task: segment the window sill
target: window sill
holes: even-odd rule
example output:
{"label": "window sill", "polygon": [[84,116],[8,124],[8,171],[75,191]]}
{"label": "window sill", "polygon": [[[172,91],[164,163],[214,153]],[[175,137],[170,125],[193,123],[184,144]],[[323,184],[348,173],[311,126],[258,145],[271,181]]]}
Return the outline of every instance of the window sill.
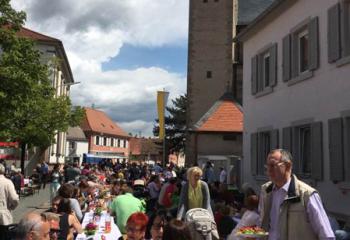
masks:
{"label": "window sill", "polygon": [[254,96],[257,98],[267,95],[273,92],[273,88],[271,87],[266,87],[261,91],[256,93]]}
{"label": "window sill", "polygon": [[336,61],[336,67],[342,67],[342,66],[347,64],[350,63],[350,56],[345,56],[347,57],[342,57],[342,58]]}
{"label": "window sill", "polygon": [[313,77],[313,71],[308,71],[303,73],[302,73],[298,76],[292,79],[287,82],[287,85],[290,86]]}

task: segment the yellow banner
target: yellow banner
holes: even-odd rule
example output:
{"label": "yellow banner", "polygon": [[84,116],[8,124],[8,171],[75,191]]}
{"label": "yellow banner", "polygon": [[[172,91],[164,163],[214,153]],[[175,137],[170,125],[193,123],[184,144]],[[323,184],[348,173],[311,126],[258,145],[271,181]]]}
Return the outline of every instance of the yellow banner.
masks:
{"label": "yellow banner", "polygon": [[166,106],[169,93],[164,91],[157,91],[157,105],[159,124],[159,139],[164,139],[165,135],[165,108]]}

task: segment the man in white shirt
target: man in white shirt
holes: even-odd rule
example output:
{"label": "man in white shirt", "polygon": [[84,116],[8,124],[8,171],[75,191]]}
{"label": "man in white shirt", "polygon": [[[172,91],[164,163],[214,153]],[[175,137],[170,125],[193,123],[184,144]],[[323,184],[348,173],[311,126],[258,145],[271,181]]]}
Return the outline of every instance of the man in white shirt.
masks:
{"label": "man in white shirt", "polygon": [[0,232],[1,234],[0,239],[6,231],[7,227],[7,225],[9,225],[13,223],[13,218],[11,212],[13,210],[18,206],[19,202],[19,197],[17,193],[16,192],[13,182],[9,179],[8,179],[4,176],[5,172],[5,168],[4,165],[0,164]]}
{"label": "man in white shirt", "polygon": [[227,182],[227,173],[223,167],[220,168],[220,173],[219,180],[221,184],[226,184]]}

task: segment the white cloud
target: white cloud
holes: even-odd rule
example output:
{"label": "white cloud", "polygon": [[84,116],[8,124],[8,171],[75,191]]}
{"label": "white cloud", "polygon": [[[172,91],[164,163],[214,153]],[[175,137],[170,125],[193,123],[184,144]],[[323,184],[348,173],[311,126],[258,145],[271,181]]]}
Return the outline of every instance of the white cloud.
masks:
{"label": "white cloud", "polygon": [[175,98],[184,92],[186,81],[183,76],[169,72],[163,69],[153,67],[151,68],[141,68],[134,70],[121,70],[101,72],[99,71],[95,72],[91,71],[87,68],[81,68],[78,75],[81,79],[81,84],[72,87],[72,101],[78,105],[82,105],[91,106],[93,103],[97,108],[101,108],[106,111],[116,120],[129,121],[140,119],[151,121],[155,119],[157,115],[156,108],[156,91],[164,89],[170,92],[170,98]]}
{"label": "white cloud", "polygon": [[131,132],[134,136],[136,134],[139,136],[144,136],[146,137],[153,136],[153,132],[152,131],[154,123],[155,122],[148,122],[140,120],[135,120],[137,121],[127,122],[123,122],[117,123],[118,125],[124,129],[127,133]]}
{"label": "white cloud", "polygon": [[16,9],[27,11],[27,19],[26,27],[42,33],[62,40],[70,62],[75,80],[82,83],[71,87],[71,97],[74,104],[86,106],[94,105],[108,113],[113,119],[132,131],[142,131],[146,136],[152,133],[153,121],[156,117],[156,91],[164,88],[170,92],[171,99],[185,92],[186,84],[186,77],[157,67],[143,68],[142,66],[134,70],[127,70],[119,69],[112,71],[102,71],[102,63],[118,55],[120,50],[124,44],[149,47],[168,45],[181,45],[187,40],[188,18],[188,0],[80,0],[76,1],[64,0],[55,1],[49,0],[12,0],[12,4]]}

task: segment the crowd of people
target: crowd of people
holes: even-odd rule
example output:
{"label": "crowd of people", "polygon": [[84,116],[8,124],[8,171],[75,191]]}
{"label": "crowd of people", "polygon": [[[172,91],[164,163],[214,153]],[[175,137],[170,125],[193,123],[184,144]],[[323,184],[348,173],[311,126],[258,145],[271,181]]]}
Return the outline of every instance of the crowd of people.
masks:
{"label": "crowd of people", "polygon": [[[292,174],[293,158],[287,150],[278,149],[270,152],[267,158],[266,171],[270,181],[263,185],[258,195],[248,184],[242,185],[240,193],[231,191],[226,183],[227,175],[225,169],[221,168],[219,176],[215,176],[212,163],[208,162],[202,170],[198,165],[185,169],[171,164],[164,168],[158,164],[154,166],[132,163],[105,161],[95,165],[88,164],[54,165],[51,171],[46,163],[37,166],[33,175],[43,188],[50,181],[50,196],[51,208],[41,214],[29,213],[11,230],[12,219],[11,212],[19,203],[18,195],[14,186],[9,179],[5,178],[6,168],[0,164],[0,186],[1,194],[0,219],[1,231],[6,233],[0,235],[4,239],[72,239],[83,231],[82,222],[84,215],[96,206],[104,206],[113,218],[124,239],[137,240],[151,239],[156,240],[164,239],[169,240],[206,239],[210,234],[210,239],[238,240],[237,233],[241,228],[249,226],[260,226],[268,233],[268,240],[301,239],[337,239],[350,239],[346,231],[334,228],[335,224],[331,224],[323,206],[318,192]],[[203,216],[210,216],[207,222],[193,223],[199,208]],[[106,199],[102,203],[99,199]]]}

